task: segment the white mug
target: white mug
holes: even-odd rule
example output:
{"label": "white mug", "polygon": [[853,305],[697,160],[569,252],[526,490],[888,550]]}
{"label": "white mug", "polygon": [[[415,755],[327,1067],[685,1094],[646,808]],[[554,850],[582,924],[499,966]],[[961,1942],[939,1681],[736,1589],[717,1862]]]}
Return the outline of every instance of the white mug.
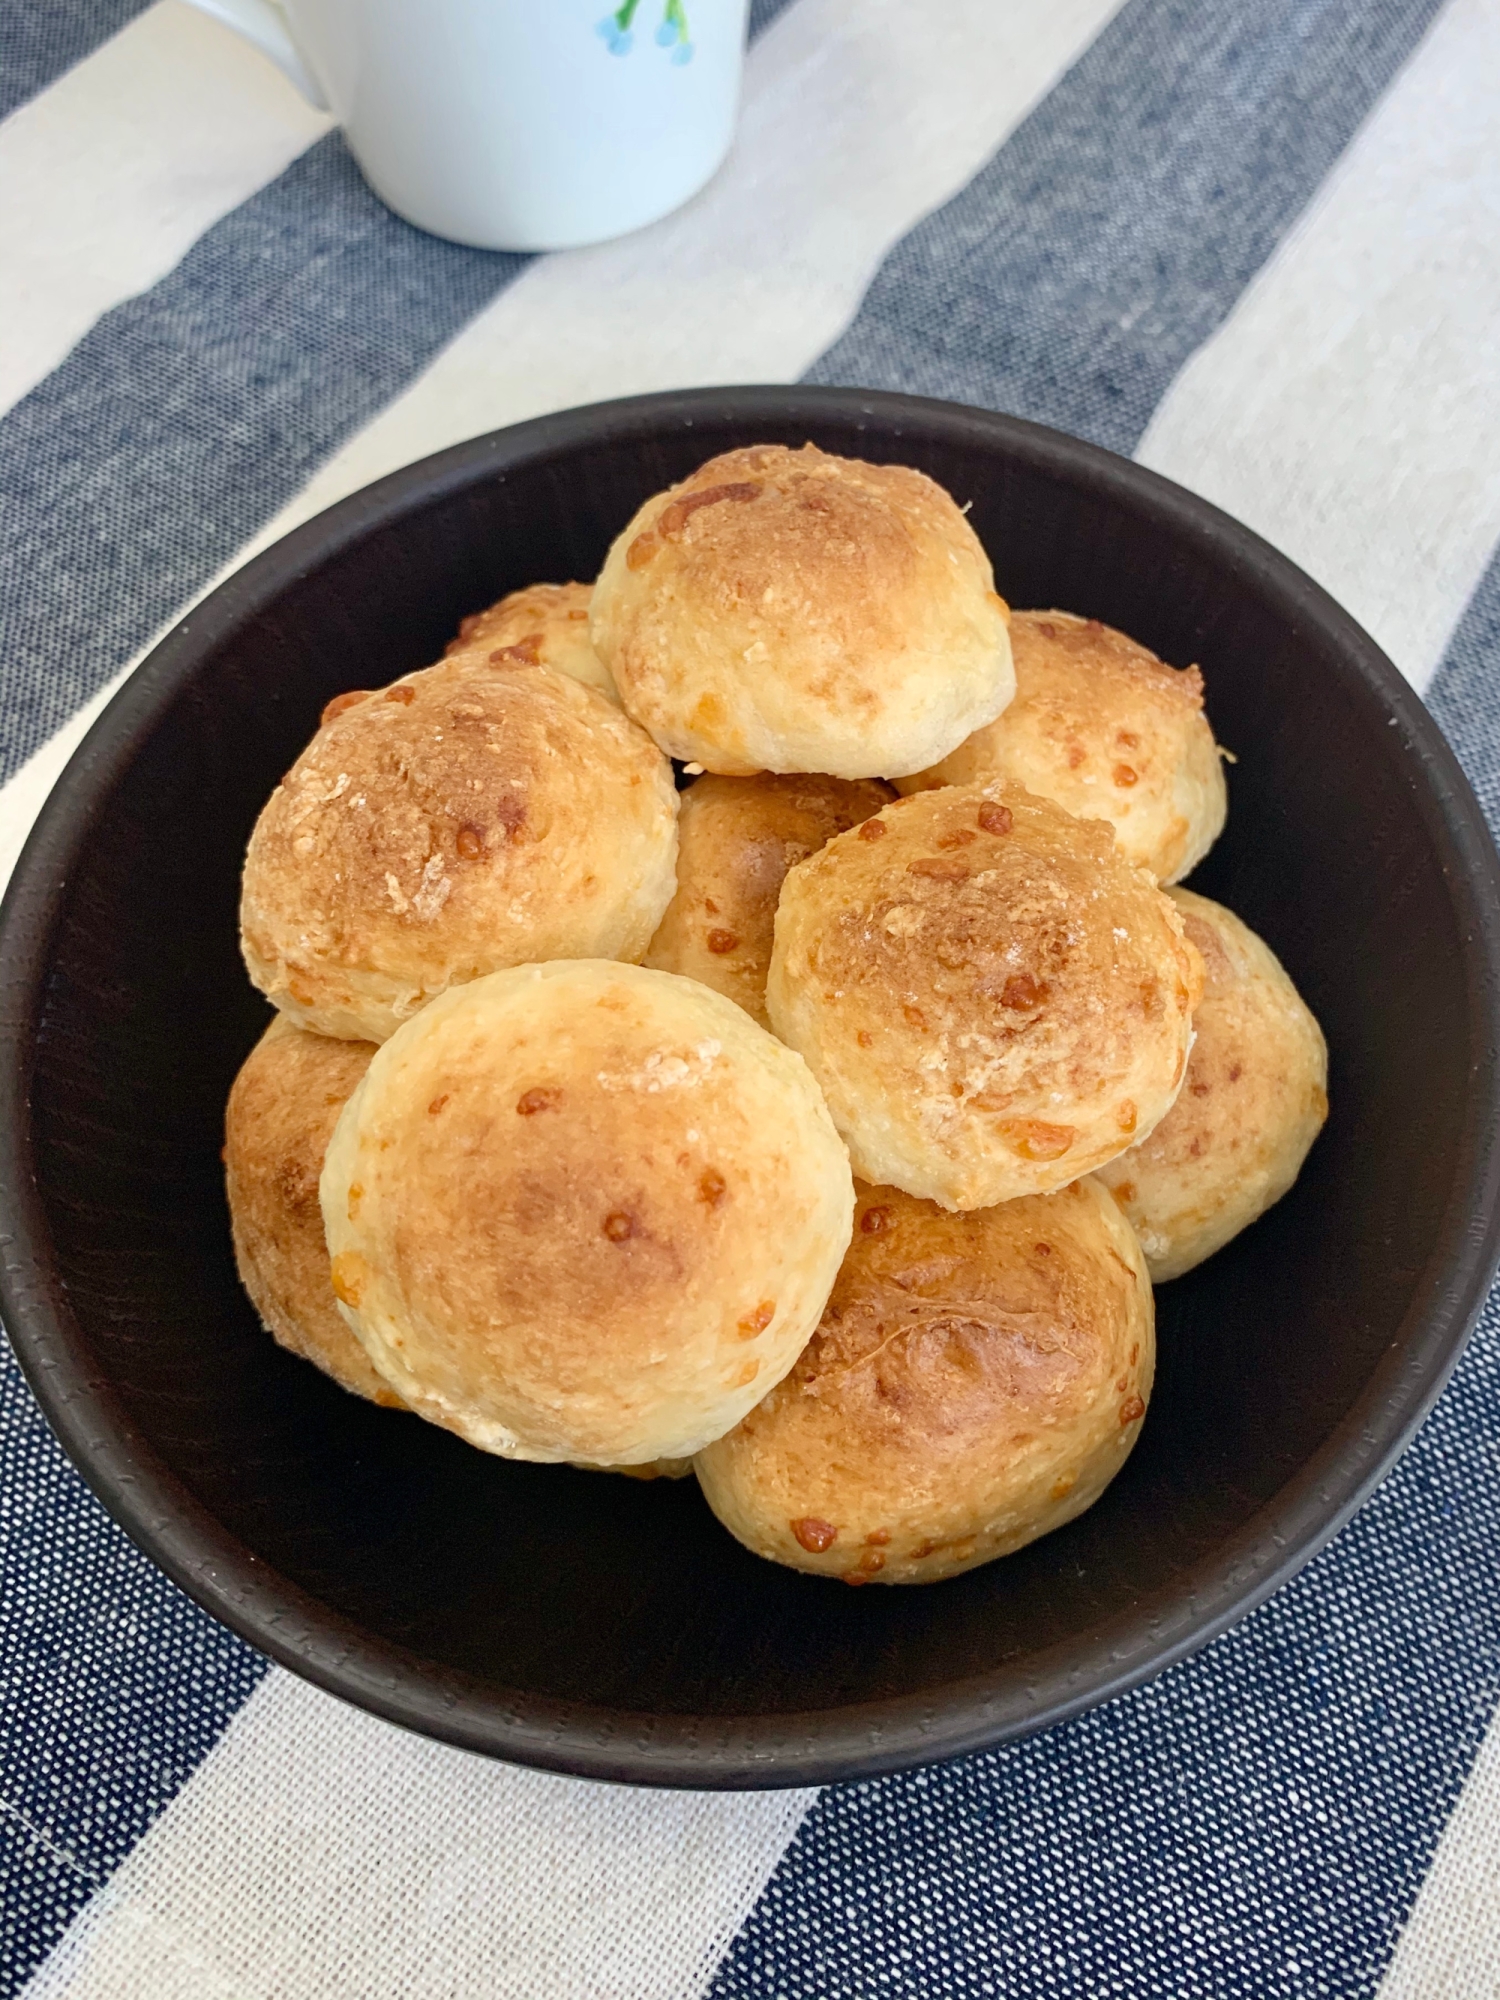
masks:
{"label": "white mug", "polygon": [[375,0],[195,0],[193,4],[245,35],[286,73],[316,107],[333,111],[369,184],[399,216],[442,237],[486,249],[535,251],[573,247],[623,234],[667,214],[702,187],[723,160],[733,134],[745,41],[747,0]]}

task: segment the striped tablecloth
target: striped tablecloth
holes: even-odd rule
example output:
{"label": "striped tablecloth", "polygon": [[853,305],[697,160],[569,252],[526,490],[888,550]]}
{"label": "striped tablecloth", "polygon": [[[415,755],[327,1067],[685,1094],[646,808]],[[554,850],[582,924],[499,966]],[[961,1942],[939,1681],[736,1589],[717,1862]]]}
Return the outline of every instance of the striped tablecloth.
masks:
{"label": "striped tablecloth", "polygon": [[[1335,593],[1425,693],[1495,817],[1500,799],[1500,8],[1496,0],[787,0],[757,6],[742,130],[729,166],[688,209],[626,242],[552,257],[491,256],[421,236],[378,206],[333,131],[255,53],[175,0],[5,0],[0,9],[0,566],[0,866],[102,701],[166,622],[251,550],[376,475],[452,441],[542,411],[658,386],[799,379],[917,389],[1037,417],[1136,456],[1249,521]],[[1492,1305],[1448,1391],[1394,1475],[1322,1556],[1240,1627],[1150,1686],[1039,1739],[944,1768],[811,1794],[671,1795],[597,1787],[482,1762],[351,1711],[263,1661],[177,1594],[110,1523],[62,1458],[8,1357],[0,1374],[0,1985],[53,2000],[491,2000],[874,2000],[874,1996],[1350,1996],[1442,2000],[1500,1993],[1500,1316]]]}

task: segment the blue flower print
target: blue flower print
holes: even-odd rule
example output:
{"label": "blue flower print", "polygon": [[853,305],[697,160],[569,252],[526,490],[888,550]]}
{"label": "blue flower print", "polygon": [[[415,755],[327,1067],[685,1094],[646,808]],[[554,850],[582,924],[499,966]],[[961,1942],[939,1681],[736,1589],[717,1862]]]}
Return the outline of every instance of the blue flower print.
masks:
{"label": "blue flower print", "polygon": [[640,0],[622,0],[622,4],[596,24],[596,31],[605,41],[612,55],[623,56],[630,52],[634,38],[630,28]]}
{"label": "blue flower print", "polygon": [[[670,60],[679,67],[692,59],[694,48],[689,35],[684,0],[665,0],[661,22],[655,33],[654,40],[658,46],[670,52]],[[624,56],[630,53],[634,42],[632,24],[641,0],[622,0],[619,6],[596,23],[595,31],[613,55]]]}

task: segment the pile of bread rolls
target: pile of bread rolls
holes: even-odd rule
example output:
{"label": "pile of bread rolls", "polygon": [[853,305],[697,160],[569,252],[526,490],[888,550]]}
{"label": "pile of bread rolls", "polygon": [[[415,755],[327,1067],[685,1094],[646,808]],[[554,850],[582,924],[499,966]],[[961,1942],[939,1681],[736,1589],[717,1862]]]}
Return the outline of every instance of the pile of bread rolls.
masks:
{"label": "pile of bread rolls", "polygon": [[239,1272],[270,1333],[353,1392],[444,1426],[487,1453],[651,1475],[692,1471],[722,1524],[763,1557],[851,1583],[936,1581],[1016,1549],[1088,1508],[1126,1461],[1147,1412],[1155,1360],[1152,1286],[1194,1267],[1286,1193],[1327,1113],[1324,1039],[1271,950],[1226,909],[1176,886],[1222,830],[1227,794],[1196,667],[1177,671],[1122,634],[1059,610],[1009,613],[963,510],[919,471],[761,445],[728,453],[644,505],[613,545],[596,584],[537,585],[465,620],[443,659],[382,689],[340,695],[260,816],[245,861],[241,922],[245,964],[278,1013],[232,1087],[224,1157]]}

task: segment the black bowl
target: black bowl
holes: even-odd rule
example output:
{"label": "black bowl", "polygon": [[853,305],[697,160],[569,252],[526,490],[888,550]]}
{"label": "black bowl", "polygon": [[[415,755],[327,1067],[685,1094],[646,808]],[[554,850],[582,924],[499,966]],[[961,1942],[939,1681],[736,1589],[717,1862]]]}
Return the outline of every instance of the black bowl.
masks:
{"label": "black bowl", "polygon": [[[0,1146],[5,1318],[24,1369],[68,1452],[125,1529],[193,1598],[256,1646],[320,1685],[413,1729],[502,1757],[593,1777],[696,1786],[802,1785],[907,1766],[1025,1735],[1122,1691],[1204,1643],[1287,1578],[1353,1510],[1405,1444],[1451,1369],[1496,1265],[1500,873],[1473,797],[1421,703],[1352,620],[1280,555],[1208,505],[1115,456],[1015,419],[902,397],[816,389],[667,394],[543,419],[456,448],[380,482],[300,529],[220,588],[161,644],[96,725],[54,794],[21,861],[0,922]],[[357,1402],[272,1345],[237,1285],[218,1162],[224,1096],[266,1015],[236,956],[240,856],[258,808],[337,691],[385,682],[438,656],[460,615],[536,578],[587,577],[641,499],[733,443],[811,439],[832,451],[920,465],[966,502],[1010,601],[1094,614],[1206,673],[1215,731],[1235,753],[1228,832],[1194,880],[1268,938],[1324,1024],[1332,1053],[1332,1117],[1291,1196],[1207,1266],[1161,1292],[1159,1384],[1139,1447],[1115,1485],[1084,1518],[1007,1560],[930,1589],[855,1591],[758,1562],[716,1526],[694,1487],[499,1462],[418,1421]]]}

